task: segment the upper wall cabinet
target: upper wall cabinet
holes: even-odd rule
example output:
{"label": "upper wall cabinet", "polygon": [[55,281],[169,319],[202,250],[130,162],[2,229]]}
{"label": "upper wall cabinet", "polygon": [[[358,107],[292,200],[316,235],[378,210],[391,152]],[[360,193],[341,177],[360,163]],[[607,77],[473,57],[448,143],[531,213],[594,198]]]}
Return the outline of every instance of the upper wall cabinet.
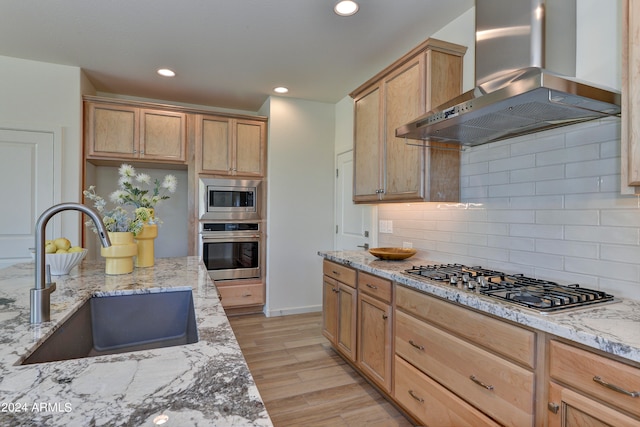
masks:
{"label": "upper wall cabinet", "polygon": [[195,120],[196,124],[196,144],[198,172],[211,175],[261,177],[265,176],[266,160],[266,121],[203,115],[197,115]]}
{"label": "upper wall cabinet", "polygon": [[622,142],[621,157],[622,161],[621,170],[621,185],[623,193],[640,193],[640,0],[624,0],[623,6],[622,93],[622,112],[621,135]]}
{"label": "upper wall cabinet", "polygon": [[186,113],[137,106],[91,100],[85,102],[85,146],[87,159],[122,159],[161,162],[184,163],[186,159]]}
{"label": "upper wall cabinet", "polygon": [[465,47],[433,39],[428,39],[350,94],[355,101],[354,150],[354,203],[417,201],[457,201],[459,197],[459,177],[460,157],[459,146],[441,143],[433,144],[428,148],[416,146],[414,141],[406,142],[404,138],[395,138],[395,129],[444,102],[460,94],[462,90],[462,69]]}

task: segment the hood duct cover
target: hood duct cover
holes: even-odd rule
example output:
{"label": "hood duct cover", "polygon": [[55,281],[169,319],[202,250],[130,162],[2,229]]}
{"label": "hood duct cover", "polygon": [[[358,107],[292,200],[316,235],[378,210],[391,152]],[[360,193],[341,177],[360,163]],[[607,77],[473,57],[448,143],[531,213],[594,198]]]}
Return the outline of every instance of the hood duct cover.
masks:
{"label": "hood duct cover", "polygon": [[[530,25],[510,25],[500,21],[500,11],[509,10],[516,2],[527,11],[545,11],[547,15],[556,8],[541,0],[476,0],[477,28],[486,31],[487,24],[495,34],[510,34],[492,39],[490,43],[476,41],[476,77],[480,68],[483,74],[474,89],[455,98],[396,130],[396,136],[426,141],[457,142],[464,145],[472,146],[554,128],[620,114],[620,93],[597,87],[566,76],[567,70],[575,69],[575,62],[567,66],[565,58],[575,58],[575,43],[563,43],[565,52],[542,52],[542,46],[549,45],[556,49],[562,44],[536,39],[536,34],[543,38],[541,28],[545,28],[540,18],[544,13],[529,13]],[[572,31],[571,26],[575,27],[575,2],[572,7],[559,10],[552,20],[547,17],[547,21],[556,22],[564,27],[560,33],[566,35]],[[496,52],[506,52],[505,61],[513,61],[523,51],[527,52],[529,66],[513,69],[521,64],[496,62]],[[553,64],[563,75],[537,65]],[[553,27],[547,22],[545,39],[554,34]],[[552,63],[551,57],[563,59],[563,64]],[[563,7],[573,2],[568,0],[556,0],[562,2]],[[483,51],[487,51],[488,60],[482,61]],[[515,18],[506,16],[501,19],[510,21]],[[481,18],[492,22],[488,24],[481,22]],[[508,54],[509,49],[517,51],[512,55]],[[520,33],[526,28],[524,40]],[[569,15],[564,20],[558,15]]]}

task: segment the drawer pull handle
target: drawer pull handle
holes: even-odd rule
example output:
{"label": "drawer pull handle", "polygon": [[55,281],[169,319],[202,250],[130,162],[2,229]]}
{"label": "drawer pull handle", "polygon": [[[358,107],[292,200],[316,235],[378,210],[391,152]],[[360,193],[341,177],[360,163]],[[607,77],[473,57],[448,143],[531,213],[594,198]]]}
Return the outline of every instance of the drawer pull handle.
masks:
{"label": "drawer pull handle", "polygon": [[612,384],[605,382],[602,378],[598,376],[594,376],[592,380],[603,386],[620,393],[624,394],[633,398],[635,398],[640,397],[640,391],[628,391],[622,388]]}
{"label": "drawer pull handle", "polygon": [[335,293],[339,293],[339,290],[335,288],[332,288],[332,291]]}
{"label": "drawer pull handle", "polygon": [[416,344],[413,340],[409,340],[409,344],[416,348],[417,349],[424,351],[425,350],[424,346]]}
{"label": "drawer pull handle", "polygon": [[473,375],[472,374],[469,378],[475,383],[488,390],[493,391],[494,389],[495,388],[491,385],[488,385],[479,380]]}
{"label": "drawer pull handle", "polygon": [[250,293],[246,293],[241,296],[245,297],[249,297],[253,295]]}
{"label": "drawer pull handle", "polygon": [[367,283],[366,286],[371,289],[378,289],[377,286],[372,285]]}
{"label": "drawer pull handle", "polygon": [[421,403],[424,403],[424,399],[419,397],[418,395],[417,397],[413,391],[414,390],[409,390],[408,392],[412,398]]}
{"label": "drawer pull handle", "polygon": [[340,272],[333,270],[332,273],[339,276],[340,274]]}

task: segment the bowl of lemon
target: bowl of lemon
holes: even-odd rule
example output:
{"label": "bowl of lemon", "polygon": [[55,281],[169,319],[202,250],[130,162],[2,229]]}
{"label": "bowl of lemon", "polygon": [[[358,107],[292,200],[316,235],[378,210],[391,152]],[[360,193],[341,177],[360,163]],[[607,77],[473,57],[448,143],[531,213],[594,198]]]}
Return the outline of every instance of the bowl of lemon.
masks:
{"label": "bowl of lemon", "polygon": [[[77,246],[72,246],[71,242],[66,237],[60,237],[53,240],[45,240],[45,264],[49,264],[51,274],[57,276],[66,275],[86,257],[87,249]],[[35,250],[32,250],[32,255],[35,259]]]}

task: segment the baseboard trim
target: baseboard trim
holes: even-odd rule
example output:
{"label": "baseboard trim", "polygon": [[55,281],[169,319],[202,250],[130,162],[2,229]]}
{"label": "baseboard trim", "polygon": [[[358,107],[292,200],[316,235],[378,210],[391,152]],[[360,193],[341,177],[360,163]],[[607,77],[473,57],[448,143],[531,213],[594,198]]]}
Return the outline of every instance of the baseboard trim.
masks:
{"label": "baseboard trim", "polygon": [[322,305],[313,305],[315,306],[297,307],[289,308],[274,310],[270,310],[264,312],[267,317],[275,317],[288,315],[309,313],[322,311]]}

